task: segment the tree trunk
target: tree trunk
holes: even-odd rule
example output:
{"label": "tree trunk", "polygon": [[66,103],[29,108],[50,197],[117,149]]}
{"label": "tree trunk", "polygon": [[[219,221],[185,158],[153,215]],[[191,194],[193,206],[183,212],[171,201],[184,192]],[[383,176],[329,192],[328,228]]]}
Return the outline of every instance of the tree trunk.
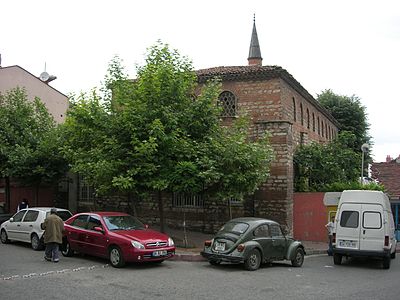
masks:
{"label": "tree trunk", "polygon": [[7,177],[5,177],[5,196],[6,210],[9,214],[11,211],[11,202],[10,185],[10,179],[7,175]]}
{"label": "tree trunk", "polygon": [[159,208],[160,226],[160,231],[163,233],[165,233],[165,226],[164,211],[162,195],[162,192],[160,191],[158,191],[158,204]]}
{"label": "tree trunk", "polygon": [[35,206],[39,206],[38,200],[39,198],[39,191],[40,183],[36,183],[35,186],[34,200],[34,204]]}
{"label": "tree trunk", "polygon": [[134,197],[133,197],[131,192],[129,192],[128,195],[128,201],[130,209],[132,212],[133,216],[137,217],[136,204]]}

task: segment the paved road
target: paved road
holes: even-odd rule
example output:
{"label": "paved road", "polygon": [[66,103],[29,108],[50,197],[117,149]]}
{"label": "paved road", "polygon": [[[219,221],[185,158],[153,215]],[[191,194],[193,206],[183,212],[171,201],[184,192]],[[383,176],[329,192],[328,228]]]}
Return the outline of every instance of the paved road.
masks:
{"label": "paved road", "polygon": [[361,260],[346,262],[341,266],[334,266],[331,257],[324,255],[306,257],[303,268],[292,268],[288,262],[262,266],[258,271],[252,272],[246,271],[239,265],[223,265],[214,267],[205,262],[166,261],[161,264],[148,264],[144,265],[130,264],[122,269],[115,269],[108,265],[106,260],[79,256],[68,258],[61,257],[59,264],[43,261],[43,251],[37,252],[22,244],[0,245],[0,299],[154,299],[325,299],[398,299],[398,279],[400,275],[400,258],[392,261],[391,270],[383,270],[379,261],[368,262]]}

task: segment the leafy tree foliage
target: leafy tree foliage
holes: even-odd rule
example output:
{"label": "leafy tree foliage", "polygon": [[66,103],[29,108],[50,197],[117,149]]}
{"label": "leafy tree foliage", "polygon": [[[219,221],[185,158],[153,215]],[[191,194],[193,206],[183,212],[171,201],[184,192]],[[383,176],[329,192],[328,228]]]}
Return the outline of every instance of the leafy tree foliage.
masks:
{"label": "leafy tree foliage", "polygon": [[357,153],[361,152],[360,148],[362,144],[367,143],[371,145],[372,141],[368,133],[369,127],[367,117],[366,108],[361,103],[360,99],[354,95],[349,97],[349,96],[338,95],[328,89],[318,95],[317,99],[332,115],[340,123],[339,132],[347,131],[353,133],[355,136],[350,147]]}
{"label": "leafy tree foliage", "polygon": [[121,192],[137,195],[144,195],[155,192],[159,195],[160,219],[163,214],[161,192],[175,192],[191,194],[204,193],[222,198],[233,197],[241,198],[245,194],[252,192],[268,177],[272,151],[265,136],[256,141],[250,141],[247,137],[247,128],[245,119],[240,119],[235,127],[230,129],[222,127],[220,123],[220,110],[216,104],[220,85],[217,81],[212,81],[198,93],[195,73],[189,60],[160,42],[149,49],[145,65],[137,68],[137,79],[132,81],[125,75],[119,59],[115,58],[110,64],[109,73],[106,77],[105,86],[112,89],[112,95],[106,88],[100,97],[94,90],[90,95],[83,94],[78,98],[69,113],[64,127],[65,143],[64,152],[70,161],[74,171],[80,173],[94,185],[99,193]]}
{"label": "leafy tree foliage", "polygon": [[360,154],[353,151],[348,145],[354,145],[355,135],[349,132],[344,131],[338,135],[338,138],[327,144],[312,143],[312,144],[299,147],[296,152],[294,158],[296,170],[295,183],[295,187],[297,191],[319,191],[326,190],[328,186],[338,182],[345,183],[354,183],[358,181],[359,171]]}
{"label": "leafy tree foliage", "polygon": [[66,162],[59,153],[58,148],[60,144],[55,123],[52,117],[48,112],[44,104],[37,98],[33,101],[29,101],[25,90],[20,88],[16,88],[9,91],[5,94],[0,94],[0,173],[2,177],[11,178],[15,178],[38,187],[41,182],[49,183],[54,182],[62,176],[66,169]]}

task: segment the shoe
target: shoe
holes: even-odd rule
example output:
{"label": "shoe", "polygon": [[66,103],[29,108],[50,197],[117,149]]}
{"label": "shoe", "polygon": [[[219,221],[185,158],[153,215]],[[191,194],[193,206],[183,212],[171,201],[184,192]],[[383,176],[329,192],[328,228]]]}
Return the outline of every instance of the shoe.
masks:
{"label": "shoe", "polygon": [[59,259],[54,259],[53,261],[54,263],[58,263],[59,261]]}
{"label": "shoe", "polygon": [[51,258],[46,256],[43,258],[47,261],[51,261]]}

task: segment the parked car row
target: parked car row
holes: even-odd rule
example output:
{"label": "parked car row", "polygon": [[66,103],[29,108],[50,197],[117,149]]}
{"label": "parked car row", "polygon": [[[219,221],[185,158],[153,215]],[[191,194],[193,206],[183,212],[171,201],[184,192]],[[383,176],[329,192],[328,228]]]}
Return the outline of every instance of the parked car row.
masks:
{"label": "parked car row", "polygon": [[[61,253],[65,256],[72,256],[77,252],[104,258],[108,258],[113,267],[122,267],[127,262],[161,262],[174,256],[175,252],[175,246],[172,238],[160,232],[150,229],[136,218],[128,214],[120,212],[96,212],[80,213],[73,215],[67,209],[57,209],[57,213],[65,222],[65,231]],[[259,218],[239,218],[230,221],[222,227],[213,240],[205,242],[205,247],[201,254],[213,265],[217,265],[222,262],[243,263],[247,270],[256,270],[263,263],[281,260],[290,260],[293,266],[299,267],[303,264],[305,252],[304,246],[299,242],[284,235],[279,224],[273,221]],[[35,207],[21,210],[0,226],[0,235],[2,243],[7,243],[11,241],[29,242],[34,250],[39,250],[43,248],[43,231],[40,225],[50,213],[50,208],[39,208]]]}
{"label": "parked car row", "polygon": [[[76,252],[78,252],[109,259],[112,266],[121,268],[127,262],[143,262],[150,261],[159,263],[174,256],[175,252],[174,241],[167,235],[150,229],[136,218],[125,213],[117,212],[100,212],[80,213],[73,216],[69,210],[57,208],[57,213],[65,222],[65,232],[61,249],[63,256],[71,256]],[[29,242],[34,250],[39,250],[43,248],[43,231],[40,225],[50,213],[51,207],[34,207],[21,210],[0,226],[0,236],[2,244],[12,241]]]}
{"label": "parked car row", "polygon": [[[57,209],[57,213],[65,222],[65,233],[61,250],[63,256],[71,256],[78,252],[109,259],[112,266],[121,268],[127,262],[161,262],[174,256],[175,248],[174,241],[167,235],[150,229],[136,218],[128,214],[120,212],[93,212],[73,214],[65,209]],[[395,227],[388,197],[380,191],[343,191],[338,206],[333,233],[333,259],[335,265],[340,265],[343,257],[363,257],[382,258],[383,269],[389,269],[391,260],[396,257],[396,248]],[[289,260],[293,267],[301,267],[304,261],[305,249],[301,242],[286,236],[277,222],[268,219],[248,217],[234,219],[228,222],[220,229],[212,240],[205,241],[204,249],[200,254],[208,260],[211,265],[218,265],[223,262],[244,264],[245,269],[252,271],[257,270],[261,264],[276,261]],[[30,243],[35,251],[43,248],[43,231],[40,225],[50,213],[51,208],[25,208],[0,225],[0,235],[2,244],[12,240]]]}

